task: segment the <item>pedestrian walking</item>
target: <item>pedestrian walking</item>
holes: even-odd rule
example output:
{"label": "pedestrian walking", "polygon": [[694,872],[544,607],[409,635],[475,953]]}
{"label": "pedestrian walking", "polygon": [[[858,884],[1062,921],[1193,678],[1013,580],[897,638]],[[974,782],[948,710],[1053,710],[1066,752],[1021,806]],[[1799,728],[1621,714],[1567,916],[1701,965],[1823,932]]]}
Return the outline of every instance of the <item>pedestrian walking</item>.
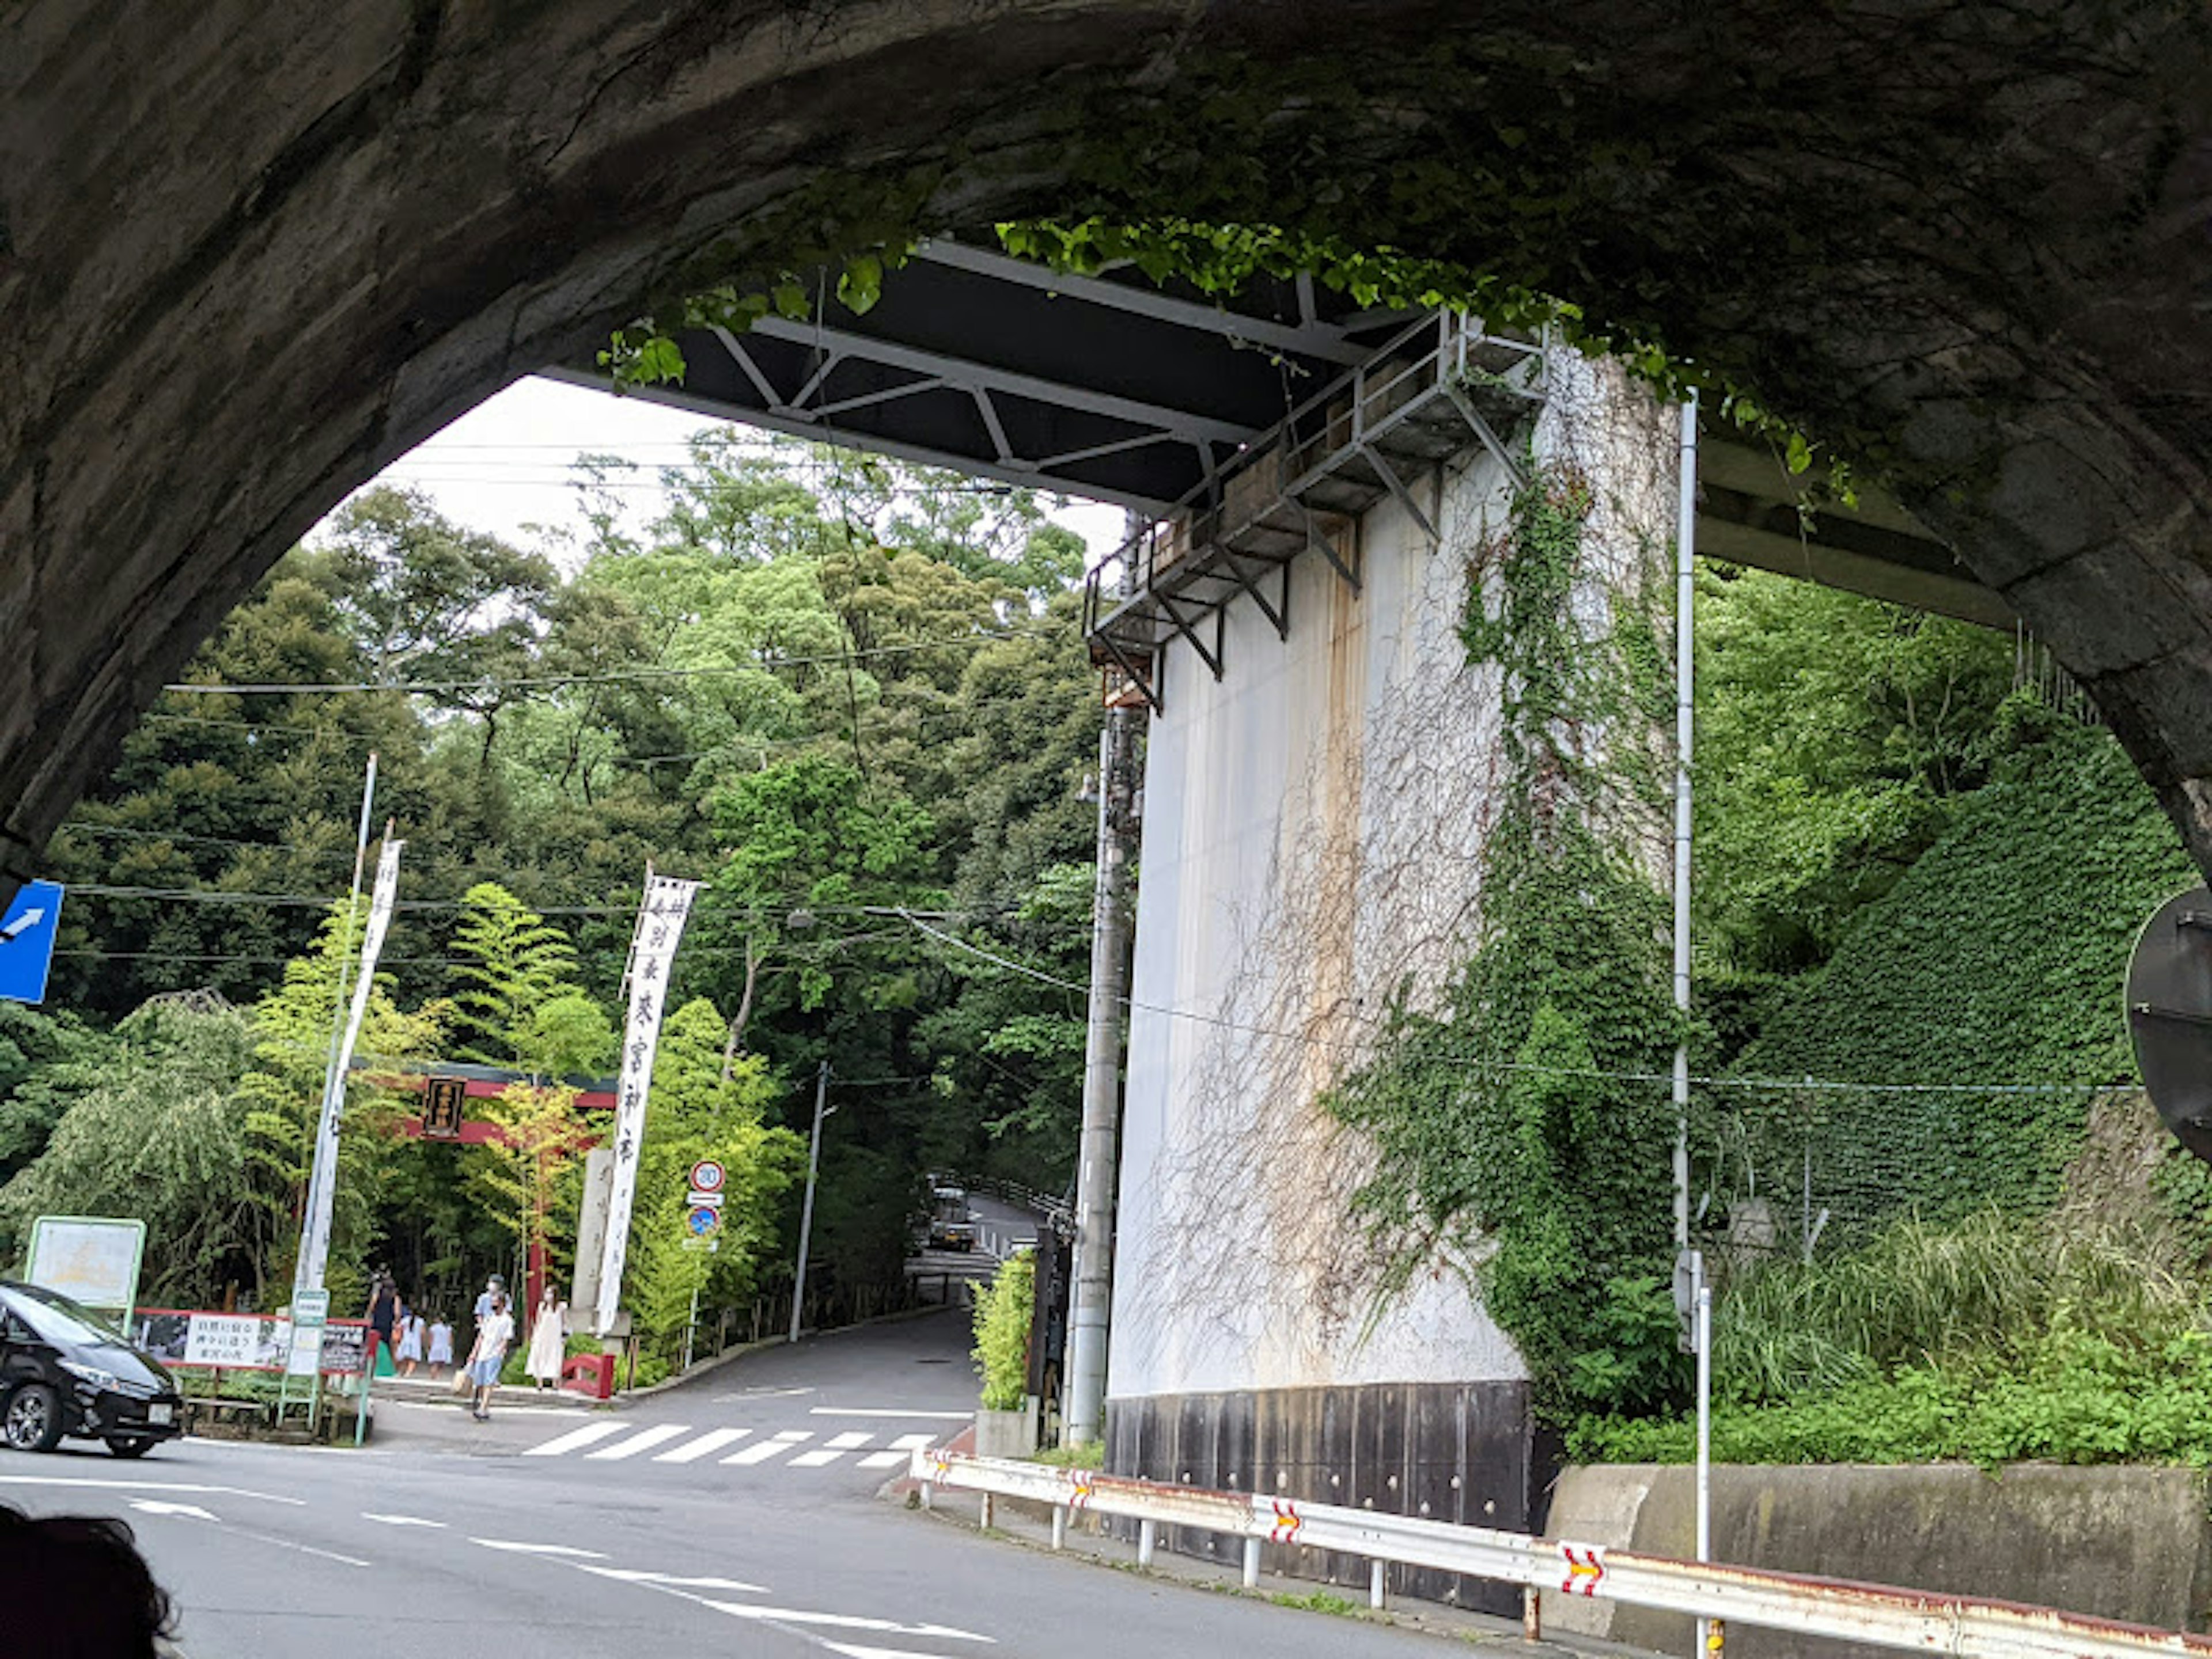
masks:
{"label": "pedestrian walking", "polygon": [[554,1291],[550,1284],[544,1288],[532,1330],[526,1370],[541,1389],[556,1386],[559,1382],[565,1354],[565,1328],[568,1308],[565,1302],[556,1302]]}
{"label": "pedestrian walking", "polygon": [[442,1368],[451,1368],[454,1363],[453,1338],[453,1328],[441,1310],[434,1313],[428,1329],[428,1364],[434,1374]]}
{"label": "pedestrian walking", "polygon": [[373,1283],[365,1319],[371,1334],[367,1363],[368,1376],[374,1376],[378,1346],[390,1347],[399,1314],[400,1304],[395,1282],[387,1272],[380,1270]]}
{"label": "pedestrian walking", "polygon": [[423,1358],[426,1322],[418,1312],[409,1311],[403,1315],[394,1359],[404,1367],[403,1375],[411,1377]]}
{"label": "pedestrian walking", "polygon": [[490,1398],[499,1379],[506,1352],[514,1336],[515,1326],[503,1291],[492,1293],[489,1311],[478,1326],[468,1366],[468,1376],[474,1390],[472,1413],[479,1420],[489,1420]]}

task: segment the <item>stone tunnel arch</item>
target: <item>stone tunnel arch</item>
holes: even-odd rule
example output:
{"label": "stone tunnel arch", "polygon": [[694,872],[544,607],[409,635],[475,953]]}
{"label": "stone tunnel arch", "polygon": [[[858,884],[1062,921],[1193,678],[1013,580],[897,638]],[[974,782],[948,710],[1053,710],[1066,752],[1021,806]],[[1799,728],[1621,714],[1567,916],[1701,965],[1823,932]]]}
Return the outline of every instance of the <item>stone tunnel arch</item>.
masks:
{"label": "stone tunnel arch", "polygon": [[2212,866],[2212,501],[2205,376],[2212,363],[2212,52],[2193,8],[2149,4],[1686,9],[1612,0],[1373,1],[1326,6],[1271,0],[775,0],[670,7],[617,0],[337,0],[310,9],[216,0],[184,19],[145,0],[88,13],[65,0],[30,0],[0,23],[0,887],[19,878],[144,703],[273,560],[343,494],[489,392],[700,280],[844,251],[878,236],[1042,212],[1266,221],[1501,271],[1735,375],[1816,435],[1881,456],[1886,478],[2087,685],[2204,864]]}

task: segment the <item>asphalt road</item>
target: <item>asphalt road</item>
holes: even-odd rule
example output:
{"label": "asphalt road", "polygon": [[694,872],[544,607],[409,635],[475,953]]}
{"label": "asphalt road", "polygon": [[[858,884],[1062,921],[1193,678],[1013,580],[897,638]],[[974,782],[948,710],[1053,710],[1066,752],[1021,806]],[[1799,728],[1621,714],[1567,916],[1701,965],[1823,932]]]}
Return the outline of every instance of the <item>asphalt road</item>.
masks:
{"label": "asphalt road", "polygon": [[181,1650],[191,1659],[348,1658],[419,1651],[485,1659],[561,1653],[737,1654],[770,1659],[956,1659],[957,1656],[1085,1659],[1264,1651],[1277,1658],[1441,1655],[1440,1638],[1364,1626],[1103,1570],[978,1536],[875,1496],[896,1468],[863,1466],[908,1435],[949,1433],[974,1397],[957,1314],[813,1339],[796,1349],[765,1351],[624,1413],[505,1412],[478,1425],[453,1407],[380,1407],[379,1445],[362,1453],[185,1441],[128,1464],[98,1452],[0,1455],[0,1500],[36,1511],[109,1513],[126,1518],[180,1610]]}

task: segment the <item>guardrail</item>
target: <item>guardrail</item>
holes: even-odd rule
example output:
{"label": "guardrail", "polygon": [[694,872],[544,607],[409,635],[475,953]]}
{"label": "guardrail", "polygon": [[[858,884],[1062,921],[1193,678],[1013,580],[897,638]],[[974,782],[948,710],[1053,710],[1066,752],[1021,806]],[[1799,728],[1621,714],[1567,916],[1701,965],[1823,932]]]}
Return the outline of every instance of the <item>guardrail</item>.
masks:
{"label": "guardrail", "polygon": [[1265,1496],[1161,1485],[1092,1472],[980,1458],[924,1447],[913,1452],[910,1471],[930,1503],[938,1487],[971,1491],[992,1497],[1024,1498],[1054,1506],[1055,1547],[1071,1514],[1087,1513],[1138,1520],[1139,1564],[1150,1564],[1159,1525],[1194,1528],[1243,1540],[1243,1583],[1256,1584],[1262,1543],[1308,1547],[1366,1558],[1371,1562],[1370,1602],[1382,1606],[1383,1564],[1403,1564],[1523,1586],[1526,1635],[1540,1635],[1538,1591],[1545,1589],[1715,1620],[1911,1650],[1986,1659],[2212,1659],[2212,1638],[2021,1604],[1718,1564],[1689,1562],[1575,1542]]}

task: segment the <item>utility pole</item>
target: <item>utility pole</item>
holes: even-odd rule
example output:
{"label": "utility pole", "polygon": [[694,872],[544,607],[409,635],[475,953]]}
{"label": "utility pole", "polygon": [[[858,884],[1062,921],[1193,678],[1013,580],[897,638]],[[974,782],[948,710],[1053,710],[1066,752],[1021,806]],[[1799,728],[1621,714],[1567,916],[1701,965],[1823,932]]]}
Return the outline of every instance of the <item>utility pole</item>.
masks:
{"label": "utility pole", "polygon": [[[1096,879],[1085,1079],[1078,1162],[1073,1273],[1068,1341],[1064,1440],[1071,1445],[1103,1440],[1118,1160],[1123,1019],[1128,994],[1130,915],[1128,889],[1139,833],[1135,811],[1139,708],[1122,706],[1106,708],[1101,741]],[[1134,592],[1134,560],[1125,554],[1121,584],[1123,598]],[[1126,526],[1133,540],[1147,527],[1133,511]]]}
{"label": "utility pole", "polygon": [[[1673,882],[1674,935],[1674,1000],[1686,1023],[1691,1005],[1692,772],[1693,742],[1693,614],[1696,500],[1698,483],[1698,404],[1694,390],[1681,408],[1676,574],[1676,687],[1677,690]],[[1676,1119],[1674,1164],[1675,1245],[1679,1253],[1690,1247],[1689,1084],[1686,1045],[1677,1044],[1673,1064],[1673,1100]]]}
{"label": "utility pole", "polygon": [[794,1345],[800,1337],[808,1257],[823,1124],[825,1115],[826,1091],[831,1070],[826,1058],[819,1066],[812,1123],[807,1182],[803,1204],[789,1339]]}

